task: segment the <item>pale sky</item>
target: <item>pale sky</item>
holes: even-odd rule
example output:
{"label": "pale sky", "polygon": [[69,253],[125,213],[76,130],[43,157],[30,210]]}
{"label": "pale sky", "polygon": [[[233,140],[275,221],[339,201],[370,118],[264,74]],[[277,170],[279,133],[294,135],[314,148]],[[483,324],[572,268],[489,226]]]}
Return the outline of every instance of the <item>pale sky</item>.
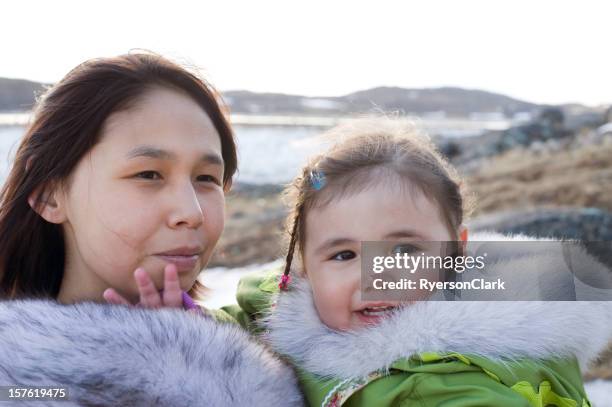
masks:
{"label": "pale sky", "polygon": [[336,96],[377,86],[424,87],[454,86],[487,90],[534,102],[555,104],[573,102],[594,105],[612,103],[612,1],[489,0],[485,1],[387,0],[367,1],[268,1],[264,0],[207,2],[203,1],[44,1],[4,1],[0,6],[0,76],[50,82],[57,81],[74,66],[88,58],[121,54],[133,48],[145,48],[200,67],[205,77],[220,90],[246,89],[261,92],[276,92],[317,96]]}

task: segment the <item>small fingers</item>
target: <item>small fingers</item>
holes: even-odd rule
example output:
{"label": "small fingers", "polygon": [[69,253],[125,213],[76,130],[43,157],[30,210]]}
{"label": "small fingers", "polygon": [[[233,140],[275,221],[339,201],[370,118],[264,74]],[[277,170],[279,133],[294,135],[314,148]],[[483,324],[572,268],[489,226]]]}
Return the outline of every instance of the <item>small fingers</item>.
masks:
{"label": "small fingers", "polygon": [[135,279],[136,279],[140,294],[140,301],[139,305],[148,308],[158,308],[162,306],[162,301],[159,293],[150,277],[146,271],[141,268],[137,268],[134,274]]}
{"label": "small fingers", "polygon": [[108,303],[112,304],[121,305],[132,306],[132,304],[126,299],[118,293],[113,289],[111,288],[107,288],[103,293],[103,297]]}
{"label": "small fingers", "polygon": [[168,264],[164,270],[164,280],[163,301],[163,305],[169,307],[182,307],[183,303],[182,298],[182,293],[178,276],[178,271],[176,265],[172,264]]}

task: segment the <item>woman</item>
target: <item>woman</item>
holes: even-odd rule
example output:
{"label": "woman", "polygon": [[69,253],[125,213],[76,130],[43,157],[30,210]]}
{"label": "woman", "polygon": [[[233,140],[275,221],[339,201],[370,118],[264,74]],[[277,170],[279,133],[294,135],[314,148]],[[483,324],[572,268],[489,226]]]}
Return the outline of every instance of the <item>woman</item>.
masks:
{"label": "woman", "polygon": [[149,310],[104,304],[105,300],[151,306],[192,304],[190,295],[198,295],[197,275],[207,263],[223,228],[225,196],[237,167],[234,137],[211,87],[187,70],[155,54],[132,54],[111,58],[90,60],[73,69],[39,101],[31,123],[17,151],[14,164],[1,193],[0,220],[0,292],[4,300],[0,304],[0,385],[66,386],[71,402],[88,405],[290,405],[302,402],[290,371],[235,327],[218,323],[209,318],[174,310]]}

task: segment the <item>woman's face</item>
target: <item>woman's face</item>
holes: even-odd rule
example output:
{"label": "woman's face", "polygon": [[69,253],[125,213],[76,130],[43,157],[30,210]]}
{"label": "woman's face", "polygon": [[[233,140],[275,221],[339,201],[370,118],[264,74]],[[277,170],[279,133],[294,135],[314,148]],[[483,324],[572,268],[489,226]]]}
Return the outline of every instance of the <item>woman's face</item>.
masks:
{"label": "woman's face", "polygon": [[133,275],[136,268],[141,267],[147,271],[158,289],[163,289],[163,268],[170,262],[177,264],[181,289],[188,290],[193,284],[198,274],[208,261],[224,227],[224,191],[222,183],[224,170],[219,135],[205,111],[187,95],[169,88],[157,87],[146,92],[130,109],[112,114],[105,123],[100,142],[82,158],[74,171],[58,205],[63,211],[63,224],[67,246],[65,274],[58,301],[65,302],[87,299],[102,301],[102,292],[110,286],[135,303],[139,295]]}

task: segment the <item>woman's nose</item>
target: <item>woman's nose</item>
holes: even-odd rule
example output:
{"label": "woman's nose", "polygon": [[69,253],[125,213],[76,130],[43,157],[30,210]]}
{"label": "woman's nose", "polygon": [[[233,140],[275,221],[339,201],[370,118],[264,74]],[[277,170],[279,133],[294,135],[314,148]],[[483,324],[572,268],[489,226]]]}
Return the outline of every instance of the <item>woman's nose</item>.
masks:
{"label": "woman's nose", "polygon": [[171,202],[170,206],[172,209],[170,213],[168,221],[171,228],[175,228],[185,226],[189,228],[195,229],[202,225],[204,218],[204,214],[196,192],[192,183],[190,182],[187,184],[183,184],[178,188],[176,188],[170,198]]}

